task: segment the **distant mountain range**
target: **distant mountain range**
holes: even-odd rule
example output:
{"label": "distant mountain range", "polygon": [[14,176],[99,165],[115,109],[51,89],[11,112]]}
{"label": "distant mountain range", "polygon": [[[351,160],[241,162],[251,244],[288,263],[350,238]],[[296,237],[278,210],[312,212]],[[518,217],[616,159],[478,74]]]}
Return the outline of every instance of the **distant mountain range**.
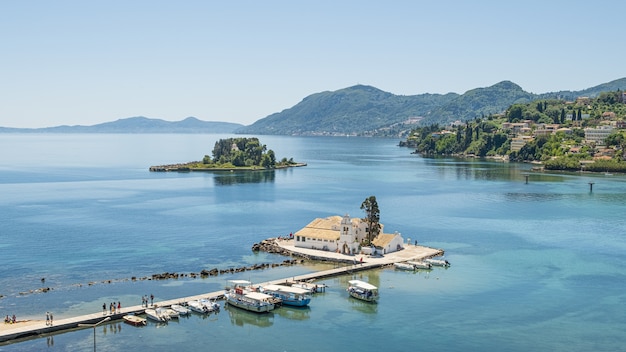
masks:
{"label": "distant mountain range", "polygon": [[202,121],[194,117],[189,117],[181,121],[173,122],[163,120],[144,117],[130,117],[110,122],[87,126],[75,125],[77,126],[62,126],[42,128],[27,129],[23,128],[8,128],[0,127],[0,132],[33,133],[232,133],[245,125],[235,123]]}
{"label": "distant mountain range", "polygon": [[326,91],[310,95],[294,106],[261,119],[248,126],[234,123],[201,121],[191,116],[177,123],[143,117],[132,117],[90,126],[64,126],[30,129],[0,127],[0,132],[75,133],[226,133],[249,134],[294,135],[353,135],[402,137],[416,125],[445,124],[455,121],[465,121],[492,114],[503,113],[511,104],[528,102],[539,99],[558,99],[573,100],[581,96],[595,97],[602,92],[622,90],[626,88],[626,78],[623,78],[580,91],[564,91],[535,94],[524,91],[521,87],[511,81],[503,81],[489,87],[473,89],[462,94],[453,93],[443,94],[426,94],[406,96],[392,94],[367,85],[358,85],[334,91]]}
{"label": "distant mountain range", "polygon": [[580,96],[594,97],[602,92],[626,89],[626,78],[623,78],[580,91],[565,91],[537,94],[527,92],[513,82],[504,81],[489,87],[470,90],[463,94],[449,93],[444,95],[434,94],[425,94],[409,96],[394,95],[370,86],[359,85],[331,92],[322,92],[308,96],[293,107],[268,116],[238,130],[237,133],[256,134],[302,135],[362,135],[402,137],[416,125],[445,124],[458,120],[465,121],[492,114],[503,113],[511,104],[528,102],[538,99],[558,99],[573,100]]}

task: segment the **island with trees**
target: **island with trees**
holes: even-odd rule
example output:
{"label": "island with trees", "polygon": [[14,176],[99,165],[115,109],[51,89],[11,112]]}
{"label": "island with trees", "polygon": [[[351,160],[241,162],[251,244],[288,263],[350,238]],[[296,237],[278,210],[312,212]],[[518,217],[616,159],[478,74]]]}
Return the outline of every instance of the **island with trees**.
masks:
{"label": "island with trees", "polygon": [[212,157],[206,154],[201,161],[195,161],[183,163],[154,166],[150,166],[150,171],[160,172],[169,171],[187,172],[194,171],[232,171],[236,170],[251,171],[256,171],[278,169],[305,166],[307,164],[295,162],[292,157],[291,159],[283,158],[278,161],[273,150],[267,149],[266,145],[260,143],[259,139],[254,137],[250,138],[240,137],[242,138],[233,138],[221,139],[215,143],[212,153]]}
{"label": "island with trees", "polygon": [[626,91],[601,92],[596,98],[580,97],[572,101],[552,99],[513,104],[504,113],[485,116],[466,122],[458,122],[445,126],[435,124],[414,129],[405,141],[400,142],[400,146],[415,148],[415,153],[430,156],[489,157],[512,161],[536,163],[546,170],[606,172],[626,172],[625,152],[626,148]]}

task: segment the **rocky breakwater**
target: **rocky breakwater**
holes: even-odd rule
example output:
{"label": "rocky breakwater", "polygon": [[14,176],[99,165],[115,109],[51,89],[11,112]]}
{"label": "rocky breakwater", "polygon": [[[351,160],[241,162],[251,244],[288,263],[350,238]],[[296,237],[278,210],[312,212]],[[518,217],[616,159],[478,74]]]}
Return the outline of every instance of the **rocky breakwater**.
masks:
{"label": "rocky breakwater", "polygon": [[252,251],[262,251],[270,253],[283,255],[287,256],[291,256],[293,253],[283,248],[277,244],[277,238],[270,238],[257,243],[253,244]]}

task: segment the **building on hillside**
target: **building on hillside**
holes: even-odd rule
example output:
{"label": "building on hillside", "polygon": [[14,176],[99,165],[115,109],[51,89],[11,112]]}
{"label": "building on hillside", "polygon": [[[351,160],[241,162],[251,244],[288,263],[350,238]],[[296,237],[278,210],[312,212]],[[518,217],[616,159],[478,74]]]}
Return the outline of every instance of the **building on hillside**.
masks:
{"label": "building on hillside", "polygon": [[594,143],[597,145],[603,145],[606,138],[613,132],[614,128],[611,126],[601,126],[597,128],[585,128],[584,131],[585,135],[585,139],[587,143]]}
{"label": "building on hillside", "polygon": [[403,239],[401,235],[397,233],[393,234],[384,234],[384,225],[381,224],[380,234],[372,241],[374,248],[364,246],[367,236],[367,223],[359,218],[352,218],[347,214],[343,216],[333,216],[326,218],[317,218],[312,221],[306,226],[294,234],[294,243],[295,247],[314,249],[341,253],[351,255],[362,253],[363,254],[382,254],[394,252],[403,248]]}
{"label": "building on hillside", "polygon": [[529,136],[520,136],[511,139],[511,151],[517,152],[528,142],[533,140],[533,137]]}
{"label": "building on hillside", "polygon": [[502,129],[505,130],[510,130],[511,132],[512,133],[517,135],[522,134],[529,134],[532,130],[530,126],[531,126],[532,121],[527,120],[520,122],[516,123],[506,122],[502,124]]}
{"label": "building on hillside", "polygon": [[568,135],[571,135],[573,132],[571,128],[563,127],[556,129],[556,132],[562,132]]}

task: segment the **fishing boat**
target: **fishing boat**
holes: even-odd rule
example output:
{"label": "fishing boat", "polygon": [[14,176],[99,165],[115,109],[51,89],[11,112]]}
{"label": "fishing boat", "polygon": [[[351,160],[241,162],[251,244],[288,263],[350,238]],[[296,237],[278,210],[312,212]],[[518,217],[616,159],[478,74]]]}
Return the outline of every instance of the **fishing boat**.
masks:
{"label": "fishing boat", "polygon": [[147,325],[147,322],[145,318],[140,317],[133,314],[129,314],[124,316],[123,317],[124,322],[134,326],[143,326]]}
{"label": "fishing boat", "polygon": [[425,259],[424,261],[433,265],[434,266],[439,266],[446,267],[450,266],[450,264],[447,260],[439,259],[434,259],[430,258],[432,259]]}
{"label": "fishing boat", "polygon": [[302,307],[306,306],[310,303],[311,299],[311,294],[310,290],[291,286],[277,285],[266,285],[261,288],[262,292],[273,296],[280,299],[283,305]]}
{"label": "fishing boat", "polygon": [[379,296],[378,288],[375,286],[363,281],[357,280],[349,280],[349,286],[347,290],[352,297],[365,301],[370,302],[375,302],[378,300]]}
{"label": "fishing boat", "polygon": [[148,319],[154,320],[154,321],[167,323],[170,319],[170,317],[164,309],[159,307],[160,308],[150,309],[145,309],[145,313]]}
{"label": "fishing boat", "polygon": [[428,270],[432,269],[432,264],[421,261],[410,261],[406,263],[412,265],[416,269],[424,269]]}
{"label": "fishing boat", "polygon": [[270,295],[260,292],[251,291],[246,288],[250,286],[248,281],[242,280],[231,280],[228,282],[232,285],[225,294],[227,304],[250,311],[259,313],[268,312],[276,308],[277,299]]}
{"label": "fishing boat", "polygon": [[411,271],[415,270],[415,266],[407,263],[403,263],[399,262],[398,263],[394,263],[394,267],[399,270],[404,270]]}

